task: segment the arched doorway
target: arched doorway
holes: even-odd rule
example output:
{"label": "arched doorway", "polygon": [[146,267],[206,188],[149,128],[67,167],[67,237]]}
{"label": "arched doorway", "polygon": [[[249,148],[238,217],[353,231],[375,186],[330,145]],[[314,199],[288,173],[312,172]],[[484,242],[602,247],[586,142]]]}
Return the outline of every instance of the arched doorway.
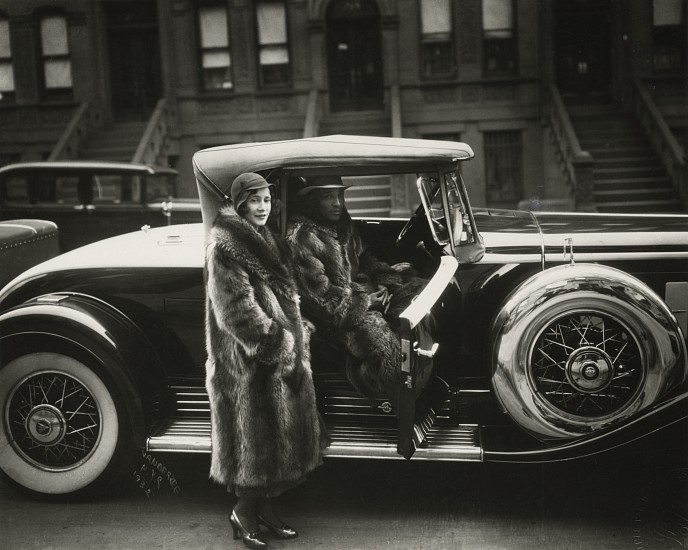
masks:
{"label": "arched doorway", "polygon": [[332,0],[328,7],[326,17],[326,32],[328,60],[330,106],[332,111],[343,111],[381,109],[383,102],[383,80],[380,13],[375,0]]}

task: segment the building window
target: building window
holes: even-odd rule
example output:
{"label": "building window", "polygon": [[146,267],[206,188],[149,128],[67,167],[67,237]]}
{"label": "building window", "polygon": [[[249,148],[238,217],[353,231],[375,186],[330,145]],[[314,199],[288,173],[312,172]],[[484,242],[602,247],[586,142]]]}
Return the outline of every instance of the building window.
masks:
{"label": "building window", "polygon": [[513,74],[516,72],[517,60],[514,20],[514,11],[513,0],[483,0],[482,5],[483,35],[483,66],[485,75]]}
{"label": "building window", "polygon": [[205,5],[198,8],[198,20],[200,40],[200,55],[201,81],[203,90],[228,90],[233,88],[229,42],[227,9],[225,5]]}
{"label": "building window", "polygon": [[514,207],[522,197],[523,193],[522,140],[520,131],[493,131],[484,133],[484,149],[486,183],[487,205],[494,207]]}
{"label": "building window", "polygon": [[41,16],[40,23],[41,48],[43,71],[43,85],[47,94],[53,96],[64,95],[66,91],[71,95],[72,81],[71,63],[69,52],[66,18],[62,15],[56,14]]}
{"label": "building window", "polygon": [[653,0],[653,67],[656,72],[680,72],[685,65],[686,17],[686,3],[682,0]]}
{"label": "building window", "polygon": [[288,46],[286,11],[284,0],[262,0],[257,3],[256,10],[259,62],[260,85],[266,87],[284,85],[290,83],[290,60]]}
{"label": "building window", "polygon": [[424,76],[445,76],[453,74],[454,70],[453,51],[451,0],[421,0],[421,20],[422,24],[421,57],[422,71]]}
{"label": "building window", "polygon": [[14,99],[15,87],[9,29],[9,20],[5,14],[0,13],[0,101],[10,101]]}

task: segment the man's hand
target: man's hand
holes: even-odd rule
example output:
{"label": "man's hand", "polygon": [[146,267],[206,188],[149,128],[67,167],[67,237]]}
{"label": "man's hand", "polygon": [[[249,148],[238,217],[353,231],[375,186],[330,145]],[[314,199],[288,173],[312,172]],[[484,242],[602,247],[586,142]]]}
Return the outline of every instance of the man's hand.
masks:
{"label": "man's hand", "polygon": [[369,294],[370,302],[369,309],[384,309],[388,304],[391,298],[391,296],[388,291],[386,287],[379,285],[377,291]]}

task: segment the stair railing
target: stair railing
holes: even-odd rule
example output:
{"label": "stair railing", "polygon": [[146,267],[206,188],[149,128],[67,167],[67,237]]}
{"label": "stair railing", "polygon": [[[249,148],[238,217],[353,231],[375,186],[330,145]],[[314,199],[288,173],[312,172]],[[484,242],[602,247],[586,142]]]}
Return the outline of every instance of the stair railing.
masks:
{"label": "stair railing", "polygon": [[315,89],[311,89],[308,96],[306,114],[304,126],[303,138],[317,137],[319,133],[320,115],[320,111],[319,90]]}
{"label": "stair railing", "polygon": [[144,163],[157,164],[161,162],[160,159],[166,155],[167,141],[171,135],[174,124],[175,110],[174,102],[165,98],[163,98],[158,101],[131,161],[135,163]]}
{"label": "stair railing", "polygon": [[79,105],[74,112],[70,120],[52,150],[47,159],[50,161],[75,159],[79,157],[82,142],[88,134],[88,128],[91,115],[89,108],[88,103],[84,102]]}
{"label": "stair railing", "polygon": [[582,150],[566,108],[556,85],[552,84],[550,88],[550,113],[551,139],[554,143],[556,158],[566,177],[567,181],[575,200],[576,210],[583,211],[595,211],[594,198],[594,178],[593,169],[594,161],[589,152]]}
{"label": "stair railing", "polygon": [[688,209],[688,184],[686,177],[685,155],[676,138],[671,131],[663,116],[645,86],[639,79],[635,77],[634,84],[631,88],[631,101],[636,117],[643,127],[653,146],[671,179],[674,187],[681,198],[686,209]]}

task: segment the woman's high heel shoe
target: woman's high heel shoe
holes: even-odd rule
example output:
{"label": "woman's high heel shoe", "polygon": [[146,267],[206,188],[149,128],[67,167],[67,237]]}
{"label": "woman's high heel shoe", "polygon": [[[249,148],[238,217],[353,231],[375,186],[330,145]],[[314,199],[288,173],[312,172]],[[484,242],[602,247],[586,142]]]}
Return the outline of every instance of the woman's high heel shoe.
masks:
{"label": "woman's high heel shoe", "polygon": [[266,549],[269,545],[260,538],[260,532],[249,532],[242,524],[234,510],[233,510],[229,517],[229,521],[232,527],[233,531],[234,540],[242,539],[243,543],[247,548],[256,549]]}
{"label": "woman's high heel shoe", "polygon": [[279,538],[284,539],[289,539],[298,537],[298,532],[287,524],[283,523],[279,526],[271,523],[258,513],[257,516],[257,521],[259,526],[262,525],[266,527],[272,534]]}

